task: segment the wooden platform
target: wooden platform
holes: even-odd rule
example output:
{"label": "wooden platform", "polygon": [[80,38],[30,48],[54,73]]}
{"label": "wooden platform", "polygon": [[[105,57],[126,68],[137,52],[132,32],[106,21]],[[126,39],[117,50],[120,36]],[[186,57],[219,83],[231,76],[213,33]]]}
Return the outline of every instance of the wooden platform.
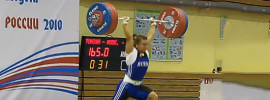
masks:
{"label": "wooden platform", "polygon": [[[154,73],[148,72],[145,79],[144,78],[143,84],[153,89],[159,96],[160,100],[199,100],[200,92],[200,85],[201,81],[200,77],[195,75],[193,76],[184,75],[184,74],[180,75],[175,73]],[[83,97],[84,100],[110,100],[114,94],[116,87],[117,83],[121,80],[122,80],[124,76],[124,72],[110,72],[88,71],[84,71],[84,76],[82,77],[80,72],[79,89],[79,96],[78,100],[79,100]],[[83,84],[84,83],[83,91],[81,94],[81,88],[82,90],[81,84],[83,80]],[[130,99],[128,100],[132,100],[134,99]]]}
{"label": "wooden platform", "polygon": [[[225,82],[229,82],[236,83],[244,85],[249,86],[270,90],[270,84],[269,86],[270,80],[270,74],[266,73],[259,74],[245,73],[232,73],[214,74],[208,73],[210,74],[190,73],[170,73],[152,72],[148,72],[145,79],[142,83],[151,88],[157,92],[161,100],[199,100],[200,90],[200,86],[201,79],[208,78],[221,79]],[[84,90],[83,95],[79,92],[79,100],[81,100],[81,96],[86,100],[110,100],[116,88],[116,84],[123,78],[125,72],[108,72],[88,71],[84,71],[84,77],[83,79],[80,72],[79,91],[81,91],[81,82],[84,78]]]}

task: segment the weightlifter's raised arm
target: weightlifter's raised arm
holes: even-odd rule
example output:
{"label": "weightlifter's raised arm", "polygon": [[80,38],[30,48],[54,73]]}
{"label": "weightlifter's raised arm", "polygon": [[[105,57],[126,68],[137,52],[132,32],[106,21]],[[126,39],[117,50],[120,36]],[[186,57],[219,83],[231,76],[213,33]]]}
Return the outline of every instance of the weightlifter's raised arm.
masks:
{"label": "weightlifter's raised arm", "polygon": [[151,22],[151,25],[149,30],[147,34],[147,40],[149,47],[147,48],[149,52],[149,49],[151,49],[152,43],[155,33],[156,26],[156,22],[153,20],[156,20],[152,17],[150,18]]}
{"label": "weightlifter's raised arm", "polygon": [[126,37],[126,45],[125,50],[126,48],[126,52],[128,55],[131,51],[132,53],[133,47],[134,49],[133,42],[133,37],[131,33],[129,32],[128,28],[127,24],[128,26],[129,17],[124,17],[123,22],[122,21],[124,33]]}

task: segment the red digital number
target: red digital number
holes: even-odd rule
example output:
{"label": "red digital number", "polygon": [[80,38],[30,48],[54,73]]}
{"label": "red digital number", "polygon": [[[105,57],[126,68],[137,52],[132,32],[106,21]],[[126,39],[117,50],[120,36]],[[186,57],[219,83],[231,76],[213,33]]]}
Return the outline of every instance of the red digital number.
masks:
{"label": "red digital number", "polygon": [[95,52],[94,48],[92,48],[91,55],[93,57],[95,57],[96,52]]}
{"label": "red digital number", "polygon": [[100,50],[102,48],[98,47],[97,47],[96,51],[97,53],[96,57],[99,57],[101,53]]}
{"label": "red digital number", "polygon": [[92,57],[101,57],[99,56],[108,57],[109,56],[110,48],[109,47],[105,47],[102,54],[101,50],[102,52],[101,47],[97,47],[96,51],[93,47],[90,47],[89,50],[88,55]]}
{"label": "red digital number", "polygon": [[108,57],[109,56],[109,52],[111,50],[107,47],[105,47],[104,52],[104,57]]}
{"label": "red digital number", "polygon": [[91,47],[90,46],[88,55],[92,57],[95,57],[95,53],[96,54],[94,49],[95,48]]}
{"label": "red digital number", "polygon": [[88,56],[91,56],[92,48],[90,47],[89,49]]}

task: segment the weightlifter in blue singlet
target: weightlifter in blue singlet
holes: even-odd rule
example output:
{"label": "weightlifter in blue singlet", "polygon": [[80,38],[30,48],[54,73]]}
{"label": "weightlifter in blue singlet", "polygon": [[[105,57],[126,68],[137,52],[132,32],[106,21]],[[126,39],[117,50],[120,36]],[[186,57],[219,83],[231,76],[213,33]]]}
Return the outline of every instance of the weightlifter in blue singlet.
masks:
{"label": "weightlifter in blue singlet", "polygon": [[149,30],[147,36],[139,35],[133,35],[133,37],[129,31],[127,26],[129,18],[128,17],[124,17],[123,23],[122,21],[124,31],[126,38],[126,48],[125,46],[126,52],[126,61],[127,67],[125,73],[124,79],[119,82],[116,89],[114,96],[111,100],[125,100],[130,97],[134,98],[138,100],[158,100],[158,96],[153,90],[146,86],[142,85],[142,81],[147,71],[149,64],[149,47],[153,40],[155,32],[155,29],[156,23],[153,18],[149,18],[151,19],[151,25]]}

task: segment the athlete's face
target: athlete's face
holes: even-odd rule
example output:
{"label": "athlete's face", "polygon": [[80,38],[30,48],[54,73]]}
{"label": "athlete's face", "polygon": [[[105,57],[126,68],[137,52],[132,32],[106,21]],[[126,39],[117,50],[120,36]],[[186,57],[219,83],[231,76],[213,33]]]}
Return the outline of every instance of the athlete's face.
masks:
{"label": "athlete's face", "polygon": [[148,44],[147,40],[141,40],[139,44],[136,45],[136,47],[140,53],[144,53],[148,48]]}

